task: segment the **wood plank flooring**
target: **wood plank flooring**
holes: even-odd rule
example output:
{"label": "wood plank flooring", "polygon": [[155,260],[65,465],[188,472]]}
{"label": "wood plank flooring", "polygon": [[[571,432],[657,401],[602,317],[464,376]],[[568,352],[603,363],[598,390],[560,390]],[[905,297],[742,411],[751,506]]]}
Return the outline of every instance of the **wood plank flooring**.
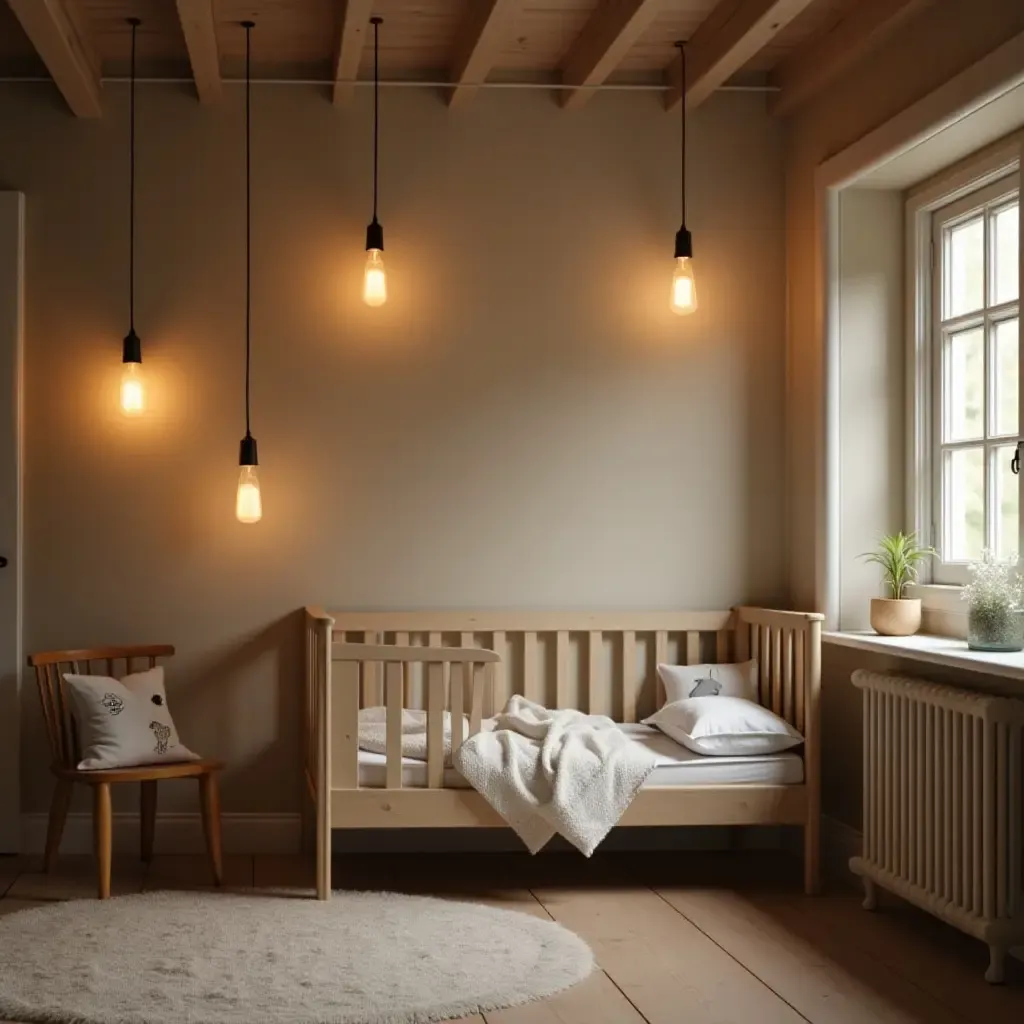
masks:
{"label": "wood plank flooring", "polygon": [[[335,858],[334,885],[362,889],[387,889],[470,900],[556,920],[585,939],[595,951],[600,970],[583,983],[548,1001],[462,1019],[462,1024],[874,1024],[1020,1024],[1024,1019],[1024,965],[1012,962],[1006,987],[988,986],[982,978],[987,956],[983,945],[890,897],[874,915],[861,910],[859,894],[849,888],[810,900],[800,893],[799,866],[782,855],[750,851],[733,853],[609,854],[587,861],[572,855],[366,855]],[[90,858],[68,858],[48,877],[35,862],[0,858],[0,915],[62,899],[93,896]],[[285,856],[229,856],[225,863],[227,886],[239,890],[312,895],[313,864],[304,858]],[[114,862],[114,891],[126,893],[165,888],[208,888],[209,872],[203,857],[158,856],[147,870],[133,860]]]}

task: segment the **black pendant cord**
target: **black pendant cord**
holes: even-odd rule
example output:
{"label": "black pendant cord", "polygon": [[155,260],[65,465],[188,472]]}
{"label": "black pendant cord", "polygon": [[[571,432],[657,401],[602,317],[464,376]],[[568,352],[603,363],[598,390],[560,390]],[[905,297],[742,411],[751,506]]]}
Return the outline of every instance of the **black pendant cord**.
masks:
{"label": "black pendant cord", "polygon": [[375,17],[371,19],[374,30],[374,124],[373,157],[373,222],[377,223],[378,199],[378,170],[379,126],[379,27],[382,21],[381,17]]}
{"label": "black pendant cord", "polygon": [[246,229],[245,318],[245,341],[246,345],[245,364],[245,392],[246,438],[251,437],[250,426],[250,374],[251,352],[251,143],[250,139],[251,131],[251,30],[255,25],[251,22],[243,22],[246,32],[246,74],[245,119],[246,146],[245,151],[246,177],[245,207]]}
{"label": "black pendant cord", "polygon": [[132,32],[130,66],[130,136],[129,140],[130,154],[129,251],[129,308],[130,334],[134,335],[135,259],[135,194],[136,164],[135,149],[136,113],[136,40],[139,19],[133,18],[130,22]]}
{"label": "black pendant cord", "polygon": [[680,52],[681,112],[681,201],[682,223],[685,227],[686,219],[686,81],[686,58],[685,47],[682,42],[677,42],[677,46]]}

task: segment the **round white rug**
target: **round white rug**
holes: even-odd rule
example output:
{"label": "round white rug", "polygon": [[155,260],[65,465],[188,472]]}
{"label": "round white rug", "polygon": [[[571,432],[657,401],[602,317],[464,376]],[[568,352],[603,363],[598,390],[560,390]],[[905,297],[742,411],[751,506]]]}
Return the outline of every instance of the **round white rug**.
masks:
{"label": "round white rug", "polygon": [[0,918],[0,1019],[61,1024],[415,1024],[452,1018],[544,998],[583,980],[593,969],[593,953],[581,939],[557,924],[525,914],[468,903],[384,893],[336,893],[327,904],[304,898],[193,893],[154,893],[102,901],[84,900],[19,912]]}

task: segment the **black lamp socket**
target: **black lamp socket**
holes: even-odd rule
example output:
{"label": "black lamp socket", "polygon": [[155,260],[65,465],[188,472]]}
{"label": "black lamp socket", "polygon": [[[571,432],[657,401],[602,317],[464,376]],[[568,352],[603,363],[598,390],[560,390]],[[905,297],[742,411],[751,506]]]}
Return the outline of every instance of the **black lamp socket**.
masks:
{"label": "black lamp socket", "polygon": [[377,250],[384,251],[383,232],[383,228],[375,218],[367,227],[366,234],[366,250],[376,249]]}
{"label": "black lamp socket", "polygon": [[239,466],[258,466],[257,446],[257,442],[255,438],[248,434],[240,442]]}
{"label": "black lamp socket", "polygon": [[122,359],[123,363],[142,363],[141,344],[141,340],[132,327],[129,333],[123,340],[123,354]]}
{"label": "black lamp socket", "polygon": [[676,234],[675,247],[675,258],[693,258],[692,236],[689,230],[683,225]]}

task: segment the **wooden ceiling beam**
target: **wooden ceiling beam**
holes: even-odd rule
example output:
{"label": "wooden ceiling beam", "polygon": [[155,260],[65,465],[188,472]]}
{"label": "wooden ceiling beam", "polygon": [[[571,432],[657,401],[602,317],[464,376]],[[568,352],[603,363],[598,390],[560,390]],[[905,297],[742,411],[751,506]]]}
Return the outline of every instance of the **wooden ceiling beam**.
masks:
{"label": "wooden ceiling beam", "polygon": [[477,0],[472,5],[456,46],[450,77],[455,86],[450,95],[449,104],[453,106],[463,103],[475,94],[479,85],[485,82],[499,55],[513,16],[521,6],[521,0]]}
{"label": "wooden ceiling beam", "polygon": [[342,0],[341,15],[341,27],[335,69],[335,82],[333,90],[333,103],[340,104],[350,99],[354,90],[352,83],[357,79],[361,57],[371,28],[369,21],[373,12],[374,0]]}
{"label": "wooden ceiling beam", "polygon": [[90,41],[82,32],[64,0],[8,0],[9,5],[70,108],[77,117],[96,118],[102,116],[100,74],[100,62]]}
{"label": "wooden ceiling beam", "polygon": [[[689,109],[697,107],[746,64],[776,36],[778,32],[811,4],[814,0],[722,0],[694,33],[686,48],[687,67],[686,100]],[[669,88],[666,93],[665,105],[670,111],[678,104],[684,92],[680,71],[681,66],[678,58],[669,69]]]}
{"label": "wooden ceiling beam", "polygon": [[218,47],[216,38],[213,0],[176,0],[178,14],[189,58],[198,97],[201,103],[208,104],[219,102],[223,94]]}
{"label": "wooden ceiling beam", "polygon": [[810,41],[780,64],[769,76],[769,84],[780,90],[769,97],[769,110],[776,115],[785,115],[790,113],[876,48],[907,20],[928,5],[931,0],[861,0],[822,37]]}
{"label": "wooden ceiling beam", "polygon": [[617,67],[627,52],[664,7],[664,0],[604,0],[585,25],[580,35],[562,62],[562,80],[564,84],[577,87],[563,91],[561,101],[564,108],[575,108],[586,102],[592,91],[589,87],[601,84]]}

